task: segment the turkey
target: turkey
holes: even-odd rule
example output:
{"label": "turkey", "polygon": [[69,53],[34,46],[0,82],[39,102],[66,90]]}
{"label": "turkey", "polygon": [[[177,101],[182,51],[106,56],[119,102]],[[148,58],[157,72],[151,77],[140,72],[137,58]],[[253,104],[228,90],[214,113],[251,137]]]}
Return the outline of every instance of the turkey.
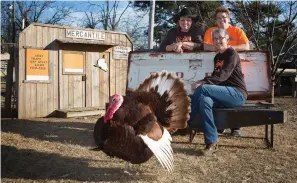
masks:
{"label": "turkey", "polygon": [[186,128],[189,117],[190,109],[190,99],[187,95],[183,82],[173,74],[166,71],[152,74],[144,80],[136,90],[130,91],[124,96],[116,94],[110,97],[109,103],[105,115],[96,122],[93,133],[95,142],[97,146],[97,150],[101,150],[109,156],[119,158],[127,161],[125,171],[127,174],[129,166],[129,162],[133,164],[140,164],[146,162],[154,155],[163,167],[172,173],[173,169],[173,152],[171,146],[172,137],[168,131],[173,132],[177,130]]}

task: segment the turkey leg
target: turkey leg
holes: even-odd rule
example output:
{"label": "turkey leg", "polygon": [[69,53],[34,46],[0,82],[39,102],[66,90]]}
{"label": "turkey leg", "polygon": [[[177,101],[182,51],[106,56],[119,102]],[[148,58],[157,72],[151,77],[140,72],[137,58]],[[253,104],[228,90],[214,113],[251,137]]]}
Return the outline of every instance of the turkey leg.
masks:
{"label": "turkey leg", "polygon": [[125,165],[124,173],[130,175],[131,175],[133,174],[129,172],[129,162],[127,161]]}

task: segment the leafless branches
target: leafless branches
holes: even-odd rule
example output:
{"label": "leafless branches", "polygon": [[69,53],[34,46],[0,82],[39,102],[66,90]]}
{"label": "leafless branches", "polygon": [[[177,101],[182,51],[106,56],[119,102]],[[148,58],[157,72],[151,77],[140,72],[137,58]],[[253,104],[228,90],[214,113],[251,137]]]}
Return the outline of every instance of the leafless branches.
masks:
{"label": "leafless branches", "polygon": [[251,40],[254,44],[257,50],[266,50],[270,52],[272,61],[272,66],[271,70],[272,76],[273,81],[276,81],[278,76],[277,70],[284,61],[290,58],[291,53],[297,50],[297,2],[292,0],[290,1],[268,1],[264,2],[258,1],[242,1],[236,2],[232,1],[228,1],[231,10],[234,14],[234,19],[243,26]]}
{"label": "leafless branches", "polygon": [[119,8],[120,1],[105,1],[105,2],[100,4],[96,4],[92,2],[89,2],[89,6],[92,7],[97,7],[99,11],[95,12],[100,16],[97,17],[100,23],[102,23],[104,30],[110,30],[115,31],[117,28],[121,20],[123,15],[131,5],[133,3],[129,2],[128,3],[123,10],[124,11],[120,11],[120,6]]}

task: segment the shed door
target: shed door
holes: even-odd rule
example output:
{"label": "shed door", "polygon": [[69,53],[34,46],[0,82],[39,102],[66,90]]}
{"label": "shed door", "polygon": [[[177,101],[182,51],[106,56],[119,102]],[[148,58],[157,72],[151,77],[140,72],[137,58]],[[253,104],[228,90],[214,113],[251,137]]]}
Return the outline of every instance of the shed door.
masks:
{"label": "shed door", "polygon": [[[110,78],[110,72],[114,68],[110,67],[110,53],[108,52],[86,52],[86,57],[87,61],[86,66],[86,74],[87,78],[86,85],[86,107],[100,107],[104,108],[109,99],[110,93],[110,80],[113,78]],[[100,58],[104,58],[107,64],[108,70],[107,72],[106,72],[99,68],[94,66]]]}
{"label": "shed door", "polygon": [[60,109],[78,108],[82,107],[86,107],[86,81],[85,64],[86,66],[85,52],[73,51],[61,51],[62,53],[60,59],[60,76],[59,80],[60,92]]}

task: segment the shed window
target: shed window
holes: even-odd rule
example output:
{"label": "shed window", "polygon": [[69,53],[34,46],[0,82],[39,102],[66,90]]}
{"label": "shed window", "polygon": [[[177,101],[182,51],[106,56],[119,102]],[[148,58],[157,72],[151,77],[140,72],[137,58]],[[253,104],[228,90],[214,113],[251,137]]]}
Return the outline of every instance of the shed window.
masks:
{"label": "shed window", "polygon": [[78,74],[80,75],[85,73],[85,69],[84,71],[85,65],[85,57],[83,52],[63,52],[63,74]]}

